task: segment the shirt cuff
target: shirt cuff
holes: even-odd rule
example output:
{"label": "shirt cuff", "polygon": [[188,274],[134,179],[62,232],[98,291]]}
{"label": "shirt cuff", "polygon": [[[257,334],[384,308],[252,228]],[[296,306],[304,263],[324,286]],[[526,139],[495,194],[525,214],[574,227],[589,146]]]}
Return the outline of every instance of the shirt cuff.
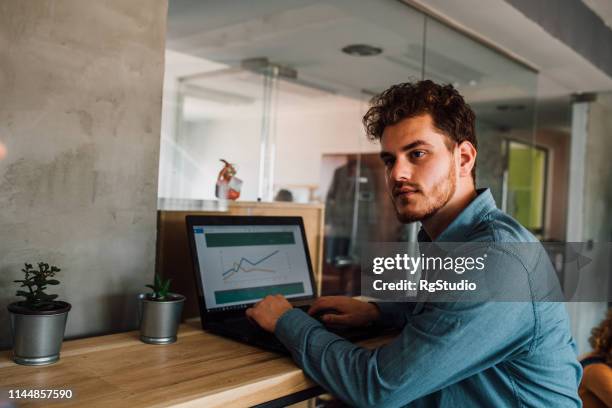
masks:
{"label": "shirt cuff", "polygon": [[323,327],[321,323],[304,312],[300,309],[294,308],[284,313],[277,321],[274,333],[281,343],[291,351],[297,351],[301,346],[301,341],[304,337],[304,333],[315,327]]}
{"label": "shirt cuff", "polygon": [[398,313],[399,315],[398,304],[395,302],[369,302],[377,306],[380,312],[380,318],[374,323],[378,326],[386,328],[393,327],[397,327],[398,323]]}

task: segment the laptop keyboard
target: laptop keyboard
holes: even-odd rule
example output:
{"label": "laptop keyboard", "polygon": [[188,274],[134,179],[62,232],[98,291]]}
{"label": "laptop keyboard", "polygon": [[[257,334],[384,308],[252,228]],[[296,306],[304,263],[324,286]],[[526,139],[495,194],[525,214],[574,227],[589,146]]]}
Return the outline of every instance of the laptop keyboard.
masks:
{"label": "laptop keyboard", "polygon": [[[232,338],[268,349],[284,353],[288,353],[288,351],[276,337],[274,334],[267,332],[245,317],[227,318],[224,322],[214,323],[209,323],[208,327],[213,331]],[[329,331],[349,340],[354,341],[366,339],[381,334],[381,330],[377,330],[372,328],[340,328],[326,327]],[[306,305],[298,307],[306,312],[310,306]]]}

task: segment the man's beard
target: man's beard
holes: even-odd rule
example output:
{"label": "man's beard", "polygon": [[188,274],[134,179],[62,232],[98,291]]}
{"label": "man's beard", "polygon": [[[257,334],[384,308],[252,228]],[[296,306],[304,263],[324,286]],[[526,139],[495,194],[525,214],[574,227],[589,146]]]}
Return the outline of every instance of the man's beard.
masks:
{"label": "man's beard", "polygon": [[451,163],[446,177],[444,177],[435,184],[431,192],[424,192],[420,189],[416,194],[419,201],[424,201],[424,205],[420,205],[416,210],[412,211],[398,209],[396,202],[397,198],[392,196],[398,220],[403,223],[411,223],[417,221],[422,221],[426,220],[434,215],[450,201],[454,194],[456,189],[456,173],[455,168]]}

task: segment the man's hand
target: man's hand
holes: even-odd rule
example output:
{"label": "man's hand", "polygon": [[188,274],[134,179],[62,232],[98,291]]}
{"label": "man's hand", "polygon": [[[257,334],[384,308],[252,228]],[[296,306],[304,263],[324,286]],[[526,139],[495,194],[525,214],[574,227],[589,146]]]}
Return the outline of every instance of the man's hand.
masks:
{"label": "man's hand", "polygon": [[246,310],[246,316],[255,321],[261,327],[265,330],[273,333],[275,330],[276,324],[278,320],[284,313],[293,308],[293,306],[280,294],[278,295],[269,295],[259,302],[254,305],[253,307]]}
{"label": "man's hand", "polygon": [[[355,327],[366,326],[376,320],[380,317],[380,311],[376,305],[344,296],[328,296],[318,298],[311,306],[308,312],[311,315],[323,312],[321,319],[325,324],[346,326]],[[325,311],[331,311],[331,313],[325,313]]]}

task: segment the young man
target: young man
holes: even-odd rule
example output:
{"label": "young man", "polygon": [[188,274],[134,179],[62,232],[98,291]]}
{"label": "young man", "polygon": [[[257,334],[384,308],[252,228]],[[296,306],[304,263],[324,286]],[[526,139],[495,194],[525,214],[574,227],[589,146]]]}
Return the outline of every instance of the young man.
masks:
{"label": "young man", "polygon": [[[294,359],[310,377],[340,399],[354,406],[493,407],[509,406],[580,407],[577,389],[582,372],[576,358],[575,346],[569,331],[568,319],[563,303],[529,301],[517,302],[483,301],[479,302],[367,303],[346,297],[325,297],[318,299],[309,311],[310,315],[322,310],[334,309],[336,313],[323,316],[323,322],[356,326],[393,323],[402,328],[401,334],[388,345],[372,350],[359,347],[327,331],[322,324],[277,295],[267,297],[246,312],[264,329],[274,333],[290,351]],[[473,111],[451,85],[442,86],[429,81],[396,85],[377,96],[363,120],[370,138],[380,140],[389,193],[401,222],[422,222],[419,241],[512,243],[537,241],[530,233],[510,217],[498,210],[488,189],[475,190],[474,172],[477,149]],[[511,271],[512,284],[524,285],[530,289],[533,282],[529,273],[548,260],[538,257],[528,262],[510,251],[491,252],[487,261],[497,270]]]}

